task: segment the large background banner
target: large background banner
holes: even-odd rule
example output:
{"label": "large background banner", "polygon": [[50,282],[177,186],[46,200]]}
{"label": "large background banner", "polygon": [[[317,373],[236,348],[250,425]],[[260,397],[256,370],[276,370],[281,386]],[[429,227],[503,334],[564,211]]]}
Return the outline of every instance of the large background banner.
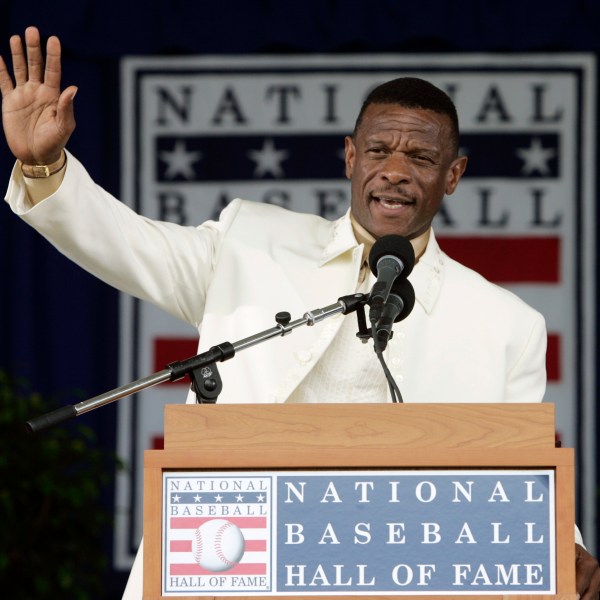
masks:
{"label": "large background banner", "polygon": [[[579,514],[586,541],[594,549],[595,497],[594,317],[595,257],[595,64],[592,55],[442,55],[404,55],[163,58],[127,59],[122,62],[122,197],[131,207],[147,216],[193,226],[217,216],[222,208],[235,197],[279,204],[294,210],[317,213],[332,220],[347,211],[350,186],[344,177],[343,138],[352,131],[361,102],[374,85],[401,75],[424,77],[448,92],[457,104],[462,133],[461,148],[469,158],[468,170],[457,192],[447,199],[434,225],[444,251],[515,293],[545,314],[549,335],[547,401],[557,405],[557,433],[565,445],[577,448]],[[184,402],[187,386],[171,384],[155,387],[119,403],[119,452],[130,468],[117,479],[117,529],[115,557],[118,568],[129,566],[141,537],[142,467],[144,449],[161,447],[164,403]],[[148,305],[123,296],[121,310],[121,380],[123,384],[163,369],[168,362],[196,354],[197,331]],[[256,332],[272,327],[273,323],[256,323]]]}

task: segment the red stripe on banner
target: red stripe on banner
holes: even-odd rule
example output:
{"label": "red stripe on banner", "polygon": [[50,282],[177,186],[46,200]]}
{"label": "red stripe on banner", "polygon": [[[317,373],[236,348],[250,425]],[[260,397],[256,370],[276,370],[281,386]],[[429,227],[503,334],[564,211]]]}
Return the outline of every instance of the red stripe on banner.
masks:
{"label": "red stripe on banner", "polygon": [[546,359],[547,378],[548,382],[560,382],[562,378],[561,359],[561,335],[554,333],[548,333],[548,343]]}
{"label": "red stripe on banner", "polygon": [[[267,566],[263,563],[240,563],[220,574],[233,575],[265,575],[267,572]],[[215,575],[215,572],[204,569],[195,564],[171,564],[169,570],[169,574],[173,576],[178,575]]]}
{"label": "red stripe on banner", "polygon": [[558,283],[560,279],[560,237],[462,237],[440,237],[438,241],[442,249],[455,260],[475,270],[491,281],[498,283]]}
{"label": "red stripe on banner", "polygon": [[171,540],[169,546],[171,552],[192,552],[192,540]]}
{"label": "red stripe on banner", "polygon": [[262,552],[267,550],[267,540],[245,540],[245,551],[250,552]]}
{"label": "red stripe on banner", "polygon": [[[214,518],[191,517],[171,517],[170,522],[170,529],[195,529],[204,523],[213,519]],[[267,522],[266,517],[227,517],[227,520],[233,523],[242,529],[247,529],[266,528]]]}
{"label": "red stripe on banner", "polygon": [[[244,552],[262,552],[267,550],[267,544],[266,540],[245,540],[244,547]],[[192,540],[171,540],[169,546],[171,552],[192,552]]]}
{"label": "red stripe on banner", "polygon": [[[161,338],[159,337],[154,339],[154,371],[157,372],[161,371],[170,363],[175,361],[182,360],[195,356],[198,352],[198,342],[197,338]],[[189,385],[190,381],[188,375],[174,382],[166,382],[172,385],[180,384]]]}

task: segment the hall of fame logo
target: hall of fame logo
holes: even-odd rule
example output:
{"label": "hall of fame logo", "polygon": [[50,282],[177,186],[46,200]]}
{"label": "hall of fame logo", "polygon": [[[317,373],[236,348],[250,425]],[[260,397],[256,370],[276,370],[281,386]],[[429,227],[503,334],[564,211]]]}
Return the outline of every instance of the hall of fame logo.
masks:
{"label": "hall of fame logo", "polygon": [[[267,202],[333,219],[347,211],[350,195],[344,172],[343,139],[352,129],[363,98],[375,85],[399,76],[421,76],[448,92],[457,106],[461,128],[461,152],[469,157],[468,169],[455,194],[446,200],[434,224],[441,247],[452,257],[482,273],[487,278],[515,292],[544,315],[548,330],[548,386],[545,400],[556,405],[557,425],[564,445],[578,447],[587,472],[578,474],[577,497],[585,501],[578,509],[587,541],[594,538],[595,353],[594,349],[595,231],[595,185],[593,140],[589,133],[595,130],[595,65],[593,56],[581,55],[459,55],[280,56],[266,57],[155,57],[127,59],[123,62],[123,200],[147,217],[193,226],[215,217],[235,197]],[[142,452],[162,436],[164,404],[183,401],[187,391],[182,382],[147,389],[118,405],[119,453],[131,468],[116,475],[119,521],[115,533],[117,562],[123,569],[129,567],[142,534]],[[162,369],[170,362],[196,354],[198,332],[148,304],[123,295],[120,328],[121,380],[124,384]]]}
{"label": "hall of fame logo", "polygon": [[272,478],[240,475],[230,476],[196,476],[185,473],[169,473],[164,475],[163,522],[163,575],[164,593],[200,593],[215,589],[224,592],[269,591],[271,583],[270,557]]}

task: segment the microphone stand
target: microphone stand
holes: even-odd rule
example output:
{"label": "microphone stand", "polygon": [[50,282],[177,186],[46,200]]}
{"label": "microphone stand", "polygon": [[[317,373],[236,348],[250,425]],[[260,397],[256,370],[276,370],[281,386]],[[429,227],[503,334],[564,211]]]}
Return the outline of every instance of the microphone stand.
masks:
{"label": "microphone stand", "polygon": [[188,374],[192,381],[192,386],[200,403],[215,403],[222,388],[222,383],[216,364],[232,358],[237,352],[256,345],[274,337],[289,335],[295,328],[305,325],[311,326],[337,314],[349,314],[357,310],[359,326],[358,337],[365,342],[367,337],[371,335],[366,328],[364,313],[364,306],[368,300],[368,295],[357,293],[341,297],[333,304],[306,312],[302,318],[291,321],[290,313],[280,312],[275,316],[276,326],[233,343],[225,342],[211,348],[207,351],[187,359],[170,363],[165,369],[74,405],[65,406],[27,421],[26,428],[32,434],[94,410],[119,399],[155,385],[168,381],[176,381]]}

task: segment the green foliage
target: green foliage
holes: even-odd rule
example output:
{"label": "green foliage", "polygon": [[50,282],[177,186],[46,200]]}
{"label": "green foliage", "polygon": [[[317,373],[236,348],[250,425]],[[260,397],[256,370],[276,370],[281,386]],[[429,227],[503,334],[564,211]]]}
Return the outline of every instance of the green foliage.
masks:
{"label": "green foliage", "polygon": [[0,588],[2,597],[35,600],[66,598],[78,600],[96,599],[102,596],[102,580],[108,568],[103,538],[112,517],[101,504],[102,487],[109,483],[117,460],[96,447],[94,434],[87,426],[55,427],[35,435],[26,434],[24,424],[29,419],[59,407],[56,403],[30,390],[24,382],[14,381],[0,370],[0,517]]}

